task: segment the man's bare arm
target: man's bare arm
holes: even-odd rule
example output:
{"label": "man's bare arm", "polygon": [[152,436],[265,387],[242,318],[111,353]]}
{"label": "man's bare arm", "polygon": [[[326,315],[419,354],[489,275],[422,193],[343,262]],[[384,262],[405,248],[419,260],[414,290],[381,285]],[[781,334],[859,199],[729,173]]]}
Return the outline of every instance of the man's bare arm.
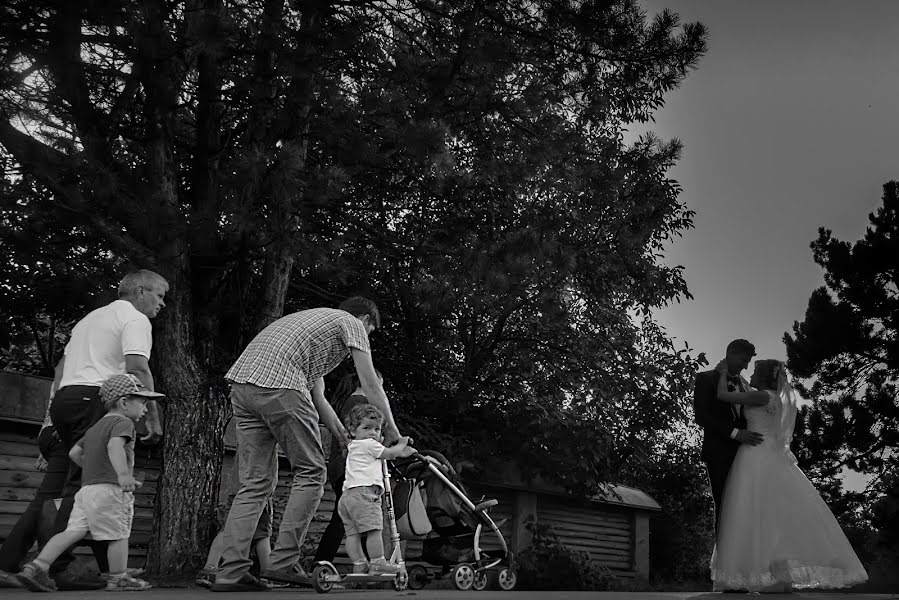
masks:
{"label": "man's bare arm", "polygon": [[380,409],[385,417],[384,435],[386,447],[401,438],[386,394],[374,368],[370,354],[354,348],[351,352],[359,381],[368,402]]}
{"label": "man's bare arm", "polygon": [[322,422],[328,429],[339,441],[342,448],[348,446],[347,432],[333,408],[324,395],[325,386],[323,378],[319,378],[313,386],[312,395],[313,403],[317,411]]}

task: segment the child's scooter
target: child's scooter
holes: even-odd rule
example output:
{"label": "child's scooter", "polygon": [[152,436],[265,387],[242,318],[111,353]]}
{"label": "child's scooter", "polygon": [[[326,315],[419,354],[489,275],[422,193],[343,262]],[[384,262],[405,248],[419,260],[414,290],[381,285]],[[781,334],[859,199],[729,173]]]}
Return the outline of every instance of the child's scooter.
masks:
{"label": "child's scooter", "polygon": [[386,460],[381,460],[382,466],[384,497],[392,549],[388,563],[399,566],[400,572],[396,574],[385,574],[351,573],[341,574],[331,562],[325,561],[316,562],[311,574],[311,583],[314,589],[320,593],[329,592],[335,584],[375,582],[392,582],[394,588],[398,591],[404,591],[408,584],[408,576],[401,551],[399,534],[397,529],[390,482],[390,476]]}

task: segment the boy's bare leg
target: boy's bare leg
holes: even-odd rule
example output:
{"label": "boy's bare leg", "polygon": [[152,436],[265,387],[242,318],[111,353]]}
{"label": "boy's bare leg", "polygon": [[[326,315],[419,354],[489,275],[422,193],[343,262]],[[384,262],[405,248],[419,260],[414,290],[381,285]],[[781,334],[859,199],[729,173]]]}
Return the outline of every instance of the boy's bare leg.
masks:
{"label": "boy's bare leg", "polygon": [[346,551],[349,557],[354,563],[353,573],[364,573],[367,569],[367,561],[363,552],[361,536],[358,534],[347,535],[345,542]]}
{"label": "boy's bare leg", "polygon": [[264,571],[271,569],[271,542],[269,538],[262,538],[256,541],[255,548],[257,557],[259,562],[260,570]]}
{"label": "boy's bare leg", "polygon": [[400,566],[391,563],[384,557],[384,545],[382,539],[382,530],[372,530],[367,533],[366,546],[370,560],[369,573],[374,574],[394,574],[400,572]]}
{"label": "boy's bare leg", "polygon": [[110,541],[107,551],[108,563],[109,561],[110,574],[115,575],[119,575],[125,573],[127,569],[128,551],[128,538]]}
{"label": "boy's bare leg", "polygon": [[48,542],[35,560],[41,568],[46,569],[66,550],[86,536],[87,531],[70,531],[66,530],[53,536]]}
{"label": "boy's bare leg", "polygon": [[382,530],[373,530],[366,532],[367,536],[366,541],[366,549],[371,560],[384,557],[384,545],[382,539]]}

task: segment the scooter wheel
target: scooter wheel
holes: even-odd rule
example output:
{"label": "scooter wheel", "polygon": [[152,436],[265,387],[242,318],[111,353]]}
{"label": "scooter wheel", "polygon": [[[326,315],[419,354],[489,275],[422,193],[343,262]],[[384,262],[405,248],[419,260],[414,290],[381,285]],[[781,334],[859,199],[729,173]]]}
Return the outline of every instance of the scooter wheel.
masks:
{"label": "scooter wheel", "polygon": [[463,591],[471,589],[474,583],[475,573],[473,568],[468,564],[459,564],[454,567],[451,574],[453,583],[456,589]]}
{"label": "scooter wheel", "polygon": [[472,588],[477,591],[481,591],[485,590],[488,586],[489,579],[488,578],[488,571],[476,571],[473,578]]}
{"label": "scooter wheel", "polygon": [[312,587],[319,593],[327,593],[332,589],[334,584],[325,578],[329,575],[338,575],[337,571],[330,566],[320,564],[315,567],[312,572]]}
{"label": "scooter wheel", "polygon": [[413,590],[418,590],[425,587],[429,580],[427,571],[422,565],[414,565],[408,569],[408,587]]}
{"label": "scooter wheel", "polygon": [[502,567],[497,574],[497,585],[500,590],[505,591],[510,591],[514,589],[517,584],[517,575],[516,571],[509,567]]}
{"label": "scooter wheel", "polygon": [[409,576],[407,572],[402,572],[397,574],[393,581],[393,586],[396,591],[400,592],[404,591],[407,587],[409,583]]}

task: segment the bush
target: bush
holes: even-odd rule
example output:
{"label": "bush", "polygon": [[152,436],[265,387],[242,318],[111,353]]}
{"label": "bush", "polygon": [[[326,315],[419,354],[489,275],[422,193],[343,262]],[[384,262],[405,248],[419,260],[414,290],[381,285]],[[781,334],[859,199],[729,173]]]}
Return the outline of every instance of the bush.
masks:
{"label": "bush", "polygon": [[550,525],[530,522],[526,526],[533,536],[532,544],[518,556],[519,568],[518,573],[520,589],[533,590],[609,590],[616,581],[615,577],[609,570],[594,563],[586,552],[571,550],[561,543]]}

